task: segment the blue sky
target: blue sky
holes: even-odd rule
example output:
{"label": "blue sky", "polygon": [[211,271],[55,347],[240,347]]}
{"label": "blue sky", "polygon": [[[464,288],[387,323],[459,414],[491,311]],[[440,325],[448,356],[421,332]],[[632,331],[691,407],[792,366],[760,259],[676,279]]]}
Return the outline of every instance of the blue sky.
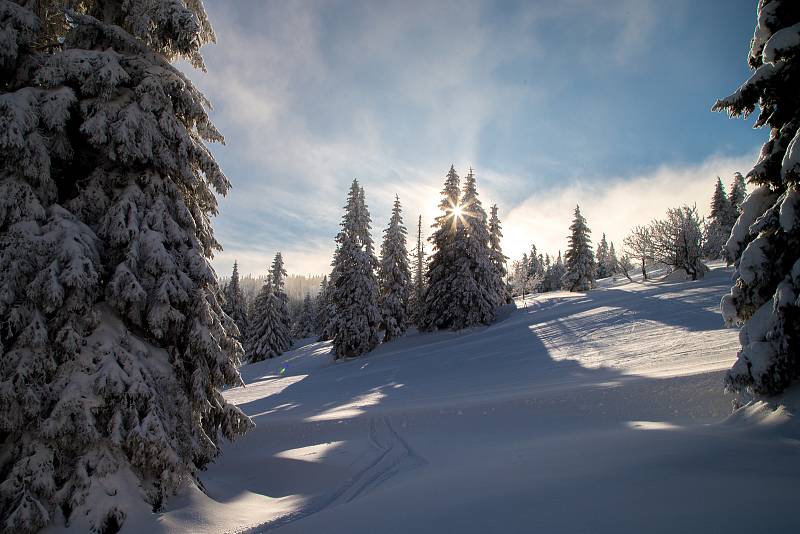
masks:
{"label": "blue sky", "polygon": [[709,110],[715,99],[731,93],[748,75],[745,57],[755,21],[755,0],[687,1],[619,0],[405,2],[242,1],[206,3],[219,43],[203,48],[209,73],[188,72],[214,104],[213,118],[227,143],[211,147],[235,187],[222,203],[214,228],[225,249],[213,262],[220,275],[228,274],[235,258],[244,272],[264,273],[276,249],[283,251],[290,273],[326,273],[347,188],[354,177],[364,185],[374,222],[374,238],[379,241],[395,193],[400,195],[410,227],[421,212],[428,227],[434,215],[443,177],[452,162],[462,175],[473,165],[484,204],[498,203],[504,223],[506,252],[515,258],[532,243],[553,254],[564,246],[572,207],[579,202],[597,239],[603,231],[618,243],[632,225],[644,223],[674,204],[695,203],[705,211],[718,173],[728,183],[733,170],[748,171],[766,133]]}

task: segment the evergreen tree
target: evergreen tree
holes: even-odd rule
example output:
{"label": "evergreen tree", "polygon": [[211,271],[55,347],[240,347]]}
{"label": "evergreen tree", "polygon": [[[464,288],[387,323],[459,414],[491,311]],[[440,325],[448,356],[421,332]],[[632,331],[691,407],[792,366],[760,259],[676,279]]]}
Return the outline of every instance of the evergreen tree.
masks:
{"label": "evergreen tree", "polygon": [[498,207],[495,203],[491,208],[490,212],[489,227],[489,249],[490,258],[495,274],[495,281],[499,282],[499,286],[496,290],[501,297],[501,302],[505,303],[510,301],[510,296],[504,281],[507,275],[506,262],[508,258],[502,253],[501,241],[503,236],[502,229],[498,214]]}
{"label": "evergreen tree", "polygon": [[303,339],[313,335],[316,331],[315,327],[316,313],[314,302],[311,297],[310,293],[306,293],[297,319],[293,329],[293,337],[297,339]]}
{"label": "evergreen tree", "polygon": [[723,248],[729,237],[736,216],[734,208],[725,193],[721,179],[718,176],[712,199],[709,217],[709,222],[705,228],[704,251],[705,256],[712,258],[719,258],[723,253]]}
{"label": "evergreen tree", "polygon": [[380,300],[383,324],[385,331],[385,342],[404,335],[408,327],[409,313],[409,300],[411,292],[411,277],[406,246],[406,229],[403,223],[401,205],[398,197],[396,196],[388,228],[385,231],[381,251],[381,259],[379,269]]}
{"label": "evergreen tree", "polygon": [[605,233],[603,233],[596,252],[596,273],[597,278],[605,278],[611,275],[608,269],[609,255],[608,243],[606,239]]}
{"label": "evergreen tree", "polygon": [[737,171],[734,175],[734,180],[731,185],[728,199],[733,213],[731,224],[732,227],[735,221],[741,213],[741,206],[746,196],[746,185],[744,176]]}
{"label": "evergreen tree", "polygon": [[370,235],[370,218],[364,197],[364,192],[355,179],[351,186],[341,225],[341,230],[337,236],[337,246],[331,278],[333,286],[332,293],[332,301],[335,308],[335,315],[332,326],[334,355],[338,358],[361,355],[373,349],[379,342],[378,334],[381,321],[381,314],[378,305],[378,286],[374,271],[377,261],[373,253],[372,241]]}
{"label": "evergreen tree", "polygon": [[319,336],[319,341],[325,341],[333,339],[333,328],[335,316],[335,307],[333,303],[332,296],[333,286],[329,282],[327,277],[323,277],[317,298],[316,309],[317,310],[315,324],[316,331]]}
{"label": "evergreen tree", "polygon": [[270,269],[270,274],[273,290],[275,294],[276,300],[275,304],[276,308],[275,312],[279,320],[278,324],[274,327],[277,329],[277,339],[281,341],[275,347],[279,355],[291,347],[291,317],[288,307],[288,297],[285,291],[285,279],[287,275],[284,264],[281,252],[277,252]]}
{"label": "evergreen tree", "polygon": [[223,309],[228,316],[232,318],[239,331],[238,339],[242,340],[247,338],[247,327],[248,323],[247,310],[243,291],[240,285],[238,265],[235,260],[231,278],[225,287],[223,292],[225,299]]}
{"label": "evergreen tree", "polygon": [[530,276],[531,278],[529,257],[524,252],[522,258],[519,260],[515,260],[512,264],[511,274],[510,278],[512,293],[515,296],[521,296],[524,303],[526,295],[530,293],[531,289]]}
{"label": "evergreen tree", "polygon": [[232,439],[252,426],[250,420],[221,396],[221,388],[241,382],[237,370],[242,351],[233,321],[221,310],[221,291],[209,260],[219,247],[209,221],[217,211],[216,193],[224,195],[231,185],[204,143],[223,140],[207,116],[208,101],[170,61],[184,59],[197,68],[203,66],[199,48],[215,38],[201,3],[154,0],[148,2],[96,1],[71,2],[68,16],[54,5],[49,14],[42,3],[0,1],[0,285],[0,416],[3,438],[0,447],[0,522],[6,532],[33,532],[65,519],[75,531],[116,531],[143,496],[156,511],[177,488],[215,458],[222,438]]}
{"label": "evergreen tree", "polygon": [[549,276],[550,280],[549,285],[552,291],[556,291],[562,289],[562,281],[566,272],[566,268],[563,261],[561,251],[559,251],[557,258],[551,267]]}
{"label": "evergreen tree", "polygon": [[248,356],[250,362],[257,362],[280,355],[292,344],[286,331],[285,320],[281,315],[281,303],[274,284],[272,274],[270,274],[256,298],[253,307],[250,338],[248,342]]}
{"label": "evergreen tree", "polygon": [[543,263],[543,259],[542,254],[538,253],[536,245],[532,243],[530,252],[527,259],[528,272],[528,282],[530,291],[534,292],[539,290],[545,276],[545,269]]}
{"label": "evergreen tree", "polygon": [[727,255],[736,261],[735,282],[729,294],[723,297],[721,305],[723,316],[728,324],[742,325],[739,338],[742,345],[737,361],[727,375],[727,385],[734,389],[749,389],[761,394],[778,394],[800,375],[800,219],[800,101],[797,96],[800,85],[800,29],[800,10],[795,0],[760,0],[757,13],[757,25],[751,43],[748,61],[755,73],[731,95],[715,103],[714,110],[725,110],[732,116],[747,116],[759,106],[760,110],[755,127],[769,126],[769,138],[762,148],[758,161],[746,177],[755,187],[741,206],[742,211],[726,245]]}
{"label": "evergreen tree", "polygon": [[569,237],[568,249],[566,253],[565,272],[562,282],[563,288],[569,291],[585,291],[590,289],[594,286],[596,269],[590,238],[591,231],[586,224],[586,219],[581,215],[579,206],[575,207],[573,223],[570,227],[571,233]]}
{"label": "evergreen tree", "polygon": [[726,195],[721,179],[717,176],[717,180],[712,198],[711,209],[709,218],[725,221],[727,217],[729,217],[731,210],[729,199]]}
{"label": "evergreen tree", "polygon": [[417,243],[414,255],[414,274],[412,300],[412,313],[415,324],[419,325],[424,312],[425,295],[426,291],[424,266],[425,264],[425,255],[422,237],[422,218],[420,214],[418,220]]}
{"label": "evergreen tree", "polygon": [[478,197],[475,177],[471,168],[469,174],[465,177],[461,200],[461,216],[464,220],[464,231],[458,234],[459,240],[457,250],[460,254],[456,258],[456,282],[452,289],[459,299],[465,313],[462,327],[480,324],[490,324],[494,320],[497,307],[504,303],[506,297],[503,293],[502,282],[491,261],[490,241],[487,216]]}
{"label": "evergreen tree", "polygon": [[609,275],[619,274],[620,270],[620,263],[616,252],[614,243],[610,242],[609,250],[608,255],[608,260],[607,264],[606,269]]}
{"label": "evergreen tree", "polygon": [[461,305],[456,296],[451,290],[456,278],[455,266],[458,255],[459,236],[464,230],[463,219],[459,216],[460,208],[460,179],[452,165],[445,179],[439,208],[443,213],[435,218],[433,235],[429,239],[432,245],[432,250],[426,275],[427,284],[424,311],[420,326],[425,329],[457,327],[463,323]]}

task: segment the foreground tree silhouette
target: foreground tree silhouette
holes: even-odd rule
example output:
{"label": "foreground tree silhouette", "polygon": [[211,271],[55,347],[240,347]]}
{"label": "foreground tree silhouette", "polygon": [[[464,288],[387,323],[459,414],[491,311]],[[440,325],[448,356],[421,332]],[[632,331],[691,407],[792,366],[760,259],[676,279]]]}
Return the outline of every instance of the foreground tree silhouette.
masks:
{"label": "foreground tree silhouette", "polygon": [[800,6],[795,0],[760,0],[757,11],[757,24],[748,55],[748,64],[754,71],[750,78],[731,95],[716,102],[714,110],[724,110],[734,117],[746,117],[758,107],[760,111],[754,127],[770,127],[769,139],[763,146],[758,161],[746,177],[755,187],[741,206],[741,211],[726,246],[728,257],[736,260],[735,282],[729,294],[724,297],[720,306],[727,324],[743,325],[740,334],[741,347],[737,361],[727,374],[726,383],[733,389],[749,389],[762,394],[778,394],[800,375],[800,201],[800,100],[797,95],[800,88]]}
{"label": "foreground tree silhouette", "polygon": [[205,113],[208,102],[169,61],[181,58],[202,69],[199,47],[215,39],[200,2],[149,1],[74,2],[75,11],[59,11],[60,3],[0,3],[0,261],[0,427],[4,436],[0,449],[0,520],[5,531],[33,532],[53,521],[67,521],[75,531],[117,531],[130,513],[159,508],[169,494],[218,455],[220,439],[237,437],[253,424],[221,397],[220,388],[240,382],[237,369],[242,352],[233,321],[221,309],[221,291],[209,260],[219,247],[209,222],[217,210],[215,194],[225,194],[231,186],[203,142],[223,140]]}

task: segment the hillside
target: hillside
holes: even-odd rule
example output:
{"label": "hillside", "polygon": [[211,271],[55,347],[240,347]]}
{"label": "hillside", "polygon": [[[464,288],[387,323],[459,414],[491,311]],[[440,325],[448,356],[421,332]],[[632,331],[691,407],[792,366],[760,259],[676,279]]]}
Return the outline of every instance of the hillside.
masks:
{"label": "hillside", "polygon": [[800,433],[789,412],[759,403],[730,417],[732,397],[722,392],[722,372],[736,359],[737,331],[723,328],[717,305],[730,284],[731,271],[717,265],[705,279],[695,282],[616,283],[584,294],[553,293],[507,307],[496,325],[454,333],[410,334],[358,359],[332,362],[329,343],[309,343],[279,358],[241,368],[246,386],[228,390],[225,395],[254,419],[258,427],[236,443],[229,444],[217,462],[201,476],[207,495],[190,486],[170,502],[168,511],[156,516],[156,530],[206,532],[571,532],[703,532],[786,531],[795,523],[791,515],[800,468]]}

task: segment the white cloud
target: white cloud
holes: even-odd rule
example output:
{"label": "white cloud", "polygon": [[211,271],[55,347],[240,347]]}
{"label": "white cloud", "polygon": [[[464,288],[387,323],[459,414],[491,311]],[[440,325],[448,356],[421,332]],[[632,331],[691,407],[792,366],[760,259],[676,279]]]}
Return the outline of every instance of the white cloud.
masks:
{"label": "white cloud", "polygon": [[725,157],[713,156],[696,165],[678,166],[663,165],[651,173],[627,179],[611,179],[587,183],[577,182],[569,186],[550,190],[528,198],[510,211],[504,221],[504,252],[513,259],[519,258],[534,243],[539,251],[553,254],[565,249],[575,206],[579,204],[583,215],[592,231],[593,243],[598,242],[603,232],[620,249],[623,240],[632,227],[663,216],[668,208],[695,203],[701,216],[707,214],[716,177],[721,177],[728,188],[733,173],[737,171],[745,173],[752,167],[756,153],[738,157]]}

